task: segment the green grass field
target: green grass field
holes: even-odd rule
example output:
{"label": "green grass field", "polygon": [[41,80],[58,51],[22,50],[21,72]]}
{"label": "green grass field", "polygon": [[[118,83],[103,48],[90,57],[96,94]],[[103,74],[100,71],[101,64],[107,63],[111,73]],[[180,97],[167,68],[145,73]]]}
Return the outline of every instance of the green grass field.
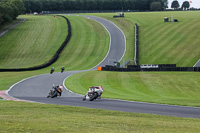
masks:
{"label": "green grass field", "polygon": [[200,125],[200,119],[180,118],[155,115],[143,114],[129,113],[116,111],[112,111],[96,109],[90,109],[78,107],[72,107],[57,105],[53,105],[33,103],[29,103],[8,101],[0,101],[0,126],[1,132],[5,133],[28,132],[42,132],[40,133],[49,132],[47,133],[59,132],[63,133],[70,132],[75,132],[79,133],[81,132],[85,133],[92,132],[103,132],[101,133],[119,132],[123,133],[136,132],[140,133],[143,132],[160,132],[165,133],[174,132],[178,133],[187,132],[199,132],[200,130],[199,123]]}
{"label": "green grass field", "polygon": [[[24,23],[18,26],[13,30],[8,33],[0,39],[1,44],[0,47],[1,51],[0,56],[0,68],[11,68],[28,67],[32,66],[39,65],[46,62],[54,55],[57,50],[61,45],[65,39],[67,35],[67,25],[66,20],[60,17],[46,16],[20,16],[28,19]],[[98,23],[92,20],[86,18],[73,16],[67,16],[70,20],[72,28],[72,36],[68,45],[61,54],[60,58],[53,66],[59,68],[65,66],[67,70],[82,70],[89,69],[97,65],[106,55],[108,51],[109,47],[109,36],[106,30]]]}
{"label": "green grass field", "polygon": [[65,16],[70,20],[72,27],[72,36],[70,42],[62,53],[59,60],[54,64],[60,66],[64,65],[65,66],[67,70],[84,70],[89,69],[99,64],[105,57],[108,51],[109,47],[110,40],[109,35],[102,25],[93,20],[82,17],[74,16]]}
{"label": "green grass field", "polygon": [[6,23],[2,25],[0,25],[0,32],[1,32],[6,29],[11,25],[21,20],[17,18],[17,19],[10,22]]}
{"label": "green grass field", "polygon": [[[62,132],[80,132],[80,130],[84,132],[94,131],[99,132],[199,132],[199,119],[180,118],[152,115],[130,113],[73,107],[54,105],[47,105],[34,103],[30,103],[6,101],[0,100],[0,128],[2,132],[53,132],[57,131]],[[151,13],[126,13],[124,19],[118,18],[113,20],[114,13],[98,14],[89,14],[103,17],[112,21],[120,27],[125,33],[127,41],[127,49],[125,59],[133,59],[134,41],[134,23],[138,22],[140,29],[140,53],[146,53],[144,56],[140,55],[141,59],[141,63],[145,64],[150,63],[162,63],[162,56],[169,52],[169,48],[164,51],[162,47],[166,47],[175,48],[175,44],[185,48],[173,54],[177,55],[173,59],[167,54],[164,63],[176,63],[177,65],[192,66],[198,58],[193,58],[199,56],[197,43],[198,45],[199,41],[197,36],[199,32],[198,28],[189,25],[188,23],[193,24],[199,23],[199,12],[155,12]],[[147,72],[141,73],[132,73],[100,72],[92,71],[94,72],[82,73],[73,76],[68,80],[66,86],[70,89],[85,94],[89,86],[94,85],[103,85],[104,89],[103,97],[142,101],[171,104],[195,106],[199,106],[199,99],[197,95],[199,94],[199,73],[185,73],[171,72],[151,73]],[[109,41],[108,33],[104,30],[102,26],[94,21],[85,18],[73,16],[68,16],[72,26],[72,37],[69,43],[62,53],[58,61],[51,66],[42,70],[28,72],[0,73],[0,90],[5,90],[15,83],[25,78],[39,74],[48,73],[51,67],[55,67],[56,71],[60,71],[60,66],[65,66],[67,70],[79,70],[88,69],[98,64],[99,60],[103,59],[108,49]],[[1,55],[14,63],[5,64],[4,59],[0,57],[0,68],[7,67],[33,66],[34,63],[29,60],[24,59],[17,62],[12,61],[13,56],[1,51],[9,51],[11,46],[7,45],[11,38],[15,38],[15,35],[24,34],[20,31],[16,29],[26,26],[26,22],[2,38],[6,41],[4,46],[0,37],[0,43]],[[62,33],[64,28],[59,26],[60,21],[64,22],[64,20],[55,19],[52,17],[44,16],[40,21],[45,22],[49,19],[57,24],[56,28],[61,28]],[[181,21],[178,23],[164,23],[164,17],[173,16]],[[183,41],[181,38],[187,39],[191,38],[189,47],[187,44],[182,45]],[[158,43],[160,48],[156,48],[159,52],[158,56],[155,52],[150,46],[157,46]],[[101,56],[87,49],[102,50]],[[51,57],[54,52],[46,50],[46,56]],[[14,47],[16,50],[21,48],[21,44],[17,43],[12,46],[19,45],[20,47]],[[42,59],[33,59],[43,62],[48,59],[40,58]],[[186,25],[187,30],[180,29],[179,25],[183,27]],[[185,58],[180,58],[179,54],[185,54]],[[38,28],[37,31],[42,33],[43,28]],[[35,19],[40,19],[34,16],[32,21],[36,23]],[[61,41],[59,37],[51,41]],[[113,88],[117,93],[110,94]],[[21,58],[22,53],[15,53]],[[166,30],[167,35],[160,34]],[[36,45],[37,49],[42,50],[40,46]],[[150,30],[156,25],[154,32]],[[59,47],[60,43],[56,43],[55,47]],[[71,84],[80,83],[75,85],[72,89]],[[163,42],[163,38],[170,37]],[[22,42],[26,38],[19,38]],[[23,46],[23,49],[29,49],[28,47]],[[58,123],[57,128],[54,128],[56,123]],[[31,55],[27,54],[28,58],[31,58]],[[34,34],[32,38],[39,35]],[[33,25],[33,29],[37,27]],[[163,25],[166,29],[162,29]],[[78,90],[79,86],[82,90]],[[196,34],[191,34],[191,31]],[[100,46],[101,43],[105,46]],[[85,79],[90,79],[90,82]],[[179,33],[175,34],[177,30]],[[156,34],[158,37],[156,40]],[[82,78],[76,77],[81,76]]]}
{"label": "green grass field", "polygon": [[[66,70],[80,70],[89,69],[95,66],[106,56],[109,46],[109,38],[108,34],[102,25],[92,20],[86,18],[73,16],[67,16],[71,22],[72,30],[72,36],[67,46],[63,51],[60,56],[57,62],[50,66],[44,69],[36,71],[25,72],[21,72],[13,73],[0,73],[0,90],[5,90],[9,88],[13,84],[21,80],[30,76],[38,75],[39,74],[48,73],[52,67],[55,67],[56,71],[60,71],[61,66],[65,66]],[[10,35],[19,34],[28,34],[25,29],[25,33],[22,32],[24,27],[28,27],[33,30],[36,27],[40,27],[40,23],[44,21],[45,22],[49,20],[53,21],[58,19],[62,19],[63,26],[67,27],[65,19],[58,17],[54,18],[51,16],[20,16],[27,18],[27,22],[22,24],[14,30],[9,32],[10,34],[5,35],[4,37],[0,38],[6,42],[9,42]],[[21,60],[17,63],[6,51],[10,50],[6,43],[2,43],[0,47],[4,47],[1,49],[2,59],[0,62],[0,68],[10,65],[2,61],[8,58],[14,63],[8,67],[19,66],[23,64],[29,64],[33,66],[33,61],[29,59]],[[50,58],[54,53],[49,49],[43,49],[44,46],[36,45],[37,49],[41,51],[43,50]],[[63,40],[67,36],[65,28],[61,28],[59,33],[65,32],[65,36],[63,36]],[[20,57],[21,53],[17,51],[21,47],[16,47],[16,50],[14,53]],[[60,41],[60,43],[55,43],[56,47],[55,52],[60,45],[61,45],[63,41]],[[60,35],[58,33],[54,39],[61,40]],[[26,47],[28,50],[32,43],[28,41]],[[33,21],[34,25],[31,26],[27,24],[29,21]],[[60,27],[60,20],[54,23],[59,26],[56,27]],[[18,37],[18,40],[22,42],[28,38],[22,39]],[[31,57],[35,56],[37,57],[38,52],[34,53],[33,51],[34,55],[30,55]],[[28,36],[37,36],[37,34],[32,35],[30,31]],[[38,33],[43,32],[43,29],[37,31]],[[42,58],[43,62],[49,61]],[[18,46],[18,43],[14,44]],[[27,58],[24,55],[23,58]],[[17,32],[20,30],[20,33]],[[49,39],[47,38],[46,42]],[[5,59],[3,58],[5,55]],[[40,21],[35,21],[38,20]],[[31,52],[31,47],[30,50]],[[35,59],[38,60],[40,59]]]}
{"label": "green grass field", "polygon": [[[134,24],[138,22],[139,28],[139,59],[140,57],[139,64],[177,64],[177,66],[191,67],[199,60],[200,56],[200,51],[199,53],[200,45],[199,47],[200,41],[199,37],[200,31],[197,25],[200,25],[200,11],[188,11],[186,12],[182,11],[180,12],[145,12],[125,13],[125,18],[111,18],[116,13],[95,14],[91,14],[93,15],[102,17],[112,21],[116,24],[122,29],[125,34],[127,38],[127,52],[125,56],[125,59],[133,60],[133,55],[132,51],[134,48]],[[174,19],[178,19],[180,21],[177,23],[164,23],[164,17],[171,17],[172,15]]]}
{"label": "green grass field", "polygon": [[24,23],[19,25],[15,28],[0,38],[1,45],[0,46],[1,51],[0,56],[0,68],[12,68],[29,67],[33,66],[40,65],[49,60],[50,60],[53,55],[64,41],[67,35],[67,25],[66,20],[60,17],[53,18],[53,16],[27,16],[23,15],[25,16],[20,16],[27,19]]}
{"label": "green grass field", "polygon": [[133,101],[138,101],[156,103],[168,104],[179,105],[196,106],[200,107],[200,96],[199,98],[200,90],[200,82],[199,73],[191,72],[119,72],[102,72],[91,71],[89,72],[85,72],[73,75],[67,79],[65,83],[66,87],[74,92],[85,95],[88,90],[89,86],[103,86],[104,90],[102,97],[104,98],[123,99]]}

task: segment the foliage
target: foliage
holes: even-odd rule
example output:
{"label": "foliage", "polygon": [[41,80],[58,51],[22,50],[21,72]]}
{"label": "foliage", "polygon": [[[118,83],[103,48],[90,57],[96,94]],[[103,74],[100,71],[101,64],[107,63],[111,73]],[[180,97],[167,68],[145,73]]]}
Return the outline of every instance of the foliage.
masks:
{"label": "foliage", "polygon": [[123,10],[138,10],[143,11],[150,10],[150,4],[153,2],[160,2],[162,6],[162,9],[166,8],[167,2],[167,0],[111,0],[113,1],[107,0],[62,0],[58,1],[52,0],[23,0],[26,8],[26,12],[28,13],[30,12],[53,11],[57,11],[76,10]]}
{"label": "foliage", "polygon": [[161,3],[164,5],[162,5],[165,9],[168,8],[168,0],[161,0]]}
{"label": "foliage", "polygon": [[179,7],[180,6],[178,1],[176,0],[174,0],[171,5],[171,8],[178,9]]}
{"label": "foliage", "polygon": [[181,8],[186,10],[186,9],[190,7],[190,3],[188,1],[184,1]]}
{"label": "foliage", "polygon": [[162,9],[161,2],[152,2],[150,6],[151,11],[161,11]]}
{"label": "foliage", "polygon": [[22,14],[25,10],[24,4],[22,0],[9,0],[5,1],[0,1],[0,23],[1,25],[17,18],[18,15]]}

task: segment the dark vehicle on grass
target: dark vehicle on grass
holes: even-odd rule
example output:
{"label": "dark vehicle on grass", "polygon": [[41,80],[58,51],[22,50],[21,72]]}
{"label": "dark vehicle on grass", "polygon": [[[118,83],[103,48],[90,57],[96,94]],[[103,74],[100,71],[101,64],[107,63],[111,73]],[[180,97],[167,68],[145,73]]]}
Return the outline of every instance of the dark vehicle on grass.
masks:
{"label": "dark vehicle on grass", "polygon": [[59,96],[61,96],[63,88],[63,86],[62,85],[54,86],[54,84],[47,97],[48,98],[53,98]]}
{"label": "dark vehicle on grass", "polygon": [[89,101],[92,101],[96,99],[101,99],[101,96],[103,92],[103,90],[102,86],[93,86],[89,88],[89,90],[85,96],[84,96],[83,100],[84,102],[87,98]]}

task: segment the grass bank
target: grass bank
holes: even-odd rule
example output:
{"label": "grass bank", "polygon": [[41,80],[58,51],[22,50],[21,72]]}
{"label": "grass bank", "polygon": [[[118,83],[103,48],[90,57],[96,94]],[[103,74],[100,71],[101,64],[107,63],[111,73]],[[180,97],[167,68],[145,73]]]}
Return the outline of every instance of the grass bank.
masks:
{"label": "grass bank", "polygon": [[[92,15],[102,17],[107,19],[113,22],[121,28],[125,34],[127,38],[127,50],[126,54],[124,58],[127,59],[133,60],[134,42],[134,24],[138,22],[139,28],[139,52],[140,64],[177,64],[177,66],[182,66],[191,67],[199,60],[200,56],[199,50],[200,46],[199,47],[200,41],[199,36],[200,32],[199,28],[197,28],[200,23],[200,11],[182,11],[178,12],[141,12],[125,13],[125,18],[115,18],[111,17],[116,13],[91,14]],[[164,23],[164,17],[172,17],[176,19],[180,21],[176,23]]]}
{"label": "grass bank", "polygon": [[20,24],[0,38],[1,45],[0,46],[1,51],[0,56],[0,68],[12,68],[29,67],[39,65],[50,60],[57,50],[61,45],[65,39],[68,33],[67,32],[67,24],[65,19],[64,18],[58,17],[54,18],[53,16],[26,16],[24,15],[19,17],[26,18],[26,21]]}
{"label": "grass bank", "polygon": [[73,75],[66,80],[65,84],[67,88],[77,93],[84,94],[87,92],[89,87],[94,85],[97,86],[103,86],[104,90],[102,97],[106,98],[119,99],[123,99],[133,101],[137,101],[157,103],[177,105],[197,106],[200,107],[200,102],[199,104],[200,98],[199,96],[200,92],[200,82],[199,73],[192,72],[186,73],[188,72],[119,72],[101,72],[92,71],[88,72],[85,72]]}
{"label": "grass bank", "polygon": [[109,47],[110,39],[109,35],[103,26],[95,21],[90,19],[78,16],[66,16],[70,21],[71,22],[72,30],[72,36],[69,43],[65,49],[60,56],[59,60],[54,64],[57,65],[62,66],[62,65],[66,66],[67,71],[68,70],[84,70],[89,69],[99,64],[105,57],[108,51]]}
{"label": "grass bank", "polygon": [[[0,111],[0,128],[2,132],[78,132],[87,132],[91,131],[102,132],[199,132],[199,119],[190,119],[152,115],[128,113],[113,111],[100,110],[54,105],[47,105],[34,103],[30,103],[6,101],[0,101],[1,110]],[[81,18],[77,18],[70,16],[69,19],[73,21],[72,26],[74,30],[72,32],[72,38],[69,44],[75,46],[69,46],[72,50],[65,49],[60,59],[52,66],[42,70],[30,72],[6,73],[0,73],[0,89],[4,90],[18,81],[31,76],[49,72],[49,69],[54,66],[57,72],[63,64],[67,70],[85,69],[95,65],[98,59],[89,59],[93,54],[84,58],[79,58],[86,54],[81,51],[88,51],[83,49],[81,45],[87,46],[88,41],[93,42],[87,37],[93,37],[90,39],[94,40],[94,36],[88,34],[93,34],[100,30],[94,30],[93,27],[99,28],[99,26],[90,25],[94,21]],[[125,88],[123,87],[125,83],[122,83],[123,79],[122,80],[118,74],[109,75],[111,74],[100,75],[103,73],[99,72],[95,73],[92,72],[84,75],[89,79],[91,79],[86,76],[89,75],[94,78],[90,82],[79,78],[74,78],[82,85],[78,86],[86,90],[81,90],[85,95],[85,93],[90,85],[103,85],[105,92],[102,96],[108,96],[113,98],[108,90],[119,88],[113,83],[119,82],[117,84],[122,86],[126,91],[126,95],[129,88]],[[152,94],[148,97],[152,99],[156,97],[154,93],[150,93],[150,91],[155,92],[151,86],[147,86],[143,93],[142,90],[137,90],[137,93],[140,94],[137,98],[143,95],[143,99],[147,95]],[[124,77],[127,84],[132,85],[130,81],[141,76],[135,76],[125,75]],[[146,84],[149,85],[153,85],[150,83],[143,83],[139,80],[137,84],[136,81],[132,81],[144,89]],[[120,99],[125,96],[119,94],[119,92],[124,92],[120,88],[114,96],[120,96]],[[77,61],[83,59],[86,61],[93,61],[93,64]],[[70,58],[75,56],[73,51],[76,50],[76,55],[80,55],[71,61]],[[175,96],[176,95],[180,97],[177,93],[182,91],[178,91],[174,94],[168,94],[168,96]],[[199,78],[190,75],[183,78]],[[125,23],[124,20],[118,19],[121,23]],[[101,30],[102,34],[106,34],[105,30]],[[71,80],[69,85],[76,81]],[[113,75],[119,78],[119,79],[114,79]],[[190,88],[190,84],[185,84],[186,86]],[[157,90],[157,95],[162,93]],[[196,80],[195,84],[198,85],[198,80]],[[70,89],[77,88],[78,87],[70,87]],[[88,39],[81,39],[85,36]],[[69,55],[66,51],[72,52]],[[194,96],[195,96],[192,92],[188,92]],[[128,22],[133,23],[129,19]],[[149,76],[148,79],[152,82]],[[179,86],[174,85],[179,89]],[[85,32],[81,34],[78,32]],[[81,28],[75,28],[79,26]],[[96,44],[99,41],[95,41]],[[104,77],[107,79],[101,79]],[[126,77],[132,77],[127,79]],[[155,82],[154,84],[160,84]],[[134,87],[139,89],[140,87]],[[195,92],[199,92],[196,89]],[[133,92],[129,94],[133,95]],[[125,97],[131,97],[130,95]],[[193,100],[198,98],[195,97]],[[128,34],[128,30],[126,34]],[[83,34],[87,34],[87,36]]]}
{"label": "grass bank", "polygon": [[200,125],[200,119],[181,118],[164,116],[143,114],[129,113],[115,111],[111,111],[96,109],[91,109],[76,107],[72,107],[56,105],[49,105],[34,103],[15,102],[9,101],[0,101],[1,110],[0,111],[0,126],[1,132],[7,132],[11,133],[18,132],[81,132],[110,132],[121,132],[125,133],[132,132],[167,132],[199,132],[200,130],[199,123]]}
{"label": "grass bank", "polygon": [[[109,36],[107,32],[102,25],[92,20],[86,18],[74,16],[67,16],[71,23],[72,29],[72,36],[66,48],[64,49],[56,63],[44,69],[35,71],[25,72],[15,72],[17,73],[10,72],[0,73],[0,90],[5,90],[9,88],[13,84],[25,78],[45,73],[49,73],[50,69],[55,66],[55,72],[60,72],[60,67],[64,66],[68,72],[68,70],[80,70],[89,69],[95,66],[106,56],[109,46]],[[38,52],[33,51],[31,46],[25,46],[34,54],[32,55],[27,54],[27,56],[23,56],[24,60],[20,60],[21,53],[17,50],[23,48],[19,42],[15,42],[16,50],[7,46],[6,44],[9,43],[9,39],[14,35],[18,34],[19,29],[22,34],[26,34],[27,30],[22,27],[29,27],[31,32],[36,32],[34,26],[38,27],[40,27],[40,21],[44,22],[49,21],[53,21],[61,19],[64,24],[62,25],[65,26],[66,24],[66,20],[60,17],[59,18],[51,16],[20,16],[27,18],[26,23],[22,23],[17,29],[13,30],[12,33],[8,32],[4,37],[5,38],[0,38],[6,42],[1,45],[3,48],[1,53],[3,56],[1,57],[0,64],[11,67],[29,63],[33,65],[35,62],[28,57],[31,56],[32,58],[37,57]],[[46,53],[50,58],[54,53],[49,49],[43,49],[43,46],[37,45],[36,44],[35,48]],[[10,54],[17,54],[17,59],[18,57],[19,62],[15,61]],[[54,39],[55,46],[54,49],[55,52],[61,43],[55,43]],[[12,63],[6,64],[8,61],[4,62],[2,61],[7,59],[16,63],[10,64]],[[61,41],[62,37],[60,38],[59,34],[56,34],[55,38]],[[62,27],[60,33],[65,32],[66,38],[66,29]],[[43,32],[43,28],[38,28],[37,33]],[[53,23],[57,26],[55,27],[59,27],[63,24],[57,23]],[[28,38],[17,38],[23,42]],[[33,39],[39,36],[36,34],[32,35]],[[15,52],[9,54],[6,52],[11,50]],[[34,22],[33,27],[29,25]],[[34,60],[41,60],[39,58]],[[45,58],[41,58],[42,61]],[[45,61],[41,62],[44,63]],[[34,42],[29,42],[32,43]]]}

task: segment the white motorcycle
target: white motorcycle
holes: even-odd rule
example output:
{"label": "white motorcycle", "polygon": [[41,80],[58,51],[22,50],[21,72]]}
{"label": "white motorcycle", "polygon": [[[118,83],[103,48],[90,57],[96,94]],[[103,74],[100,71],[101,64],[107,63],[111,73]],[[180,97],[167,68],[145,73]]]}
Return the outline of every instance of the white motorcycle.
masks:
{"label": "white motorcycle", "polygon": [[89,90],[85,96],[84,96],[83,100],[84,102],[87,98],[89,101],[92,101],[96,99],[101,99],[101,96],[103,92],[103,90],[102,86],[95,87],[93,86],[89,88]]}

